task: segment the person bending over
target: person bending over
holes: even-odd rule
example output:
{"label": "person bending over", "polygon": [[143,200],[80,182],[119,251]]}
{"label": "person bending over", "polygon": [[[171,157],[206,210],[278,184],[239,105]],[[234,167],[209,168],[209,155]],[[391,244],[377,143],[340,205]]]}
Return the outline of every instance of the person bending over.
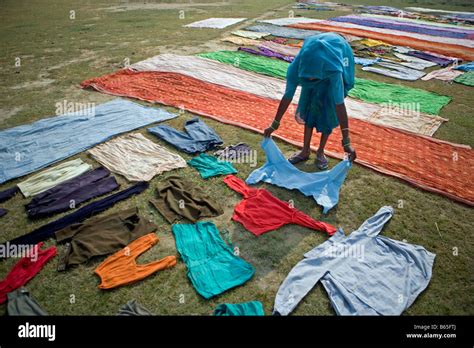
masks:
{"label": "person bending over", "polygon": [[356,152],[350,143],[348,118],[344,102],[344,98],[348,95],[349,90],[354,87],[354,60],[352,50],[350,46],[343,37],[335,33],[322,33],[306,39],[299,53],[289,66],[286,77],[287,82],[285,93],[280,102],[274,121],[264,132],[264,137],[269,137],[279,126],[282,118],[294,96],[297,86],[301,86],[301,92],[295,116],[297,122],[304,125],[304,145],[302,150],[292,155],[288,160],[293,164],[308,160],[310,156],[310,145],[314,127],[321,134],[319,147],[316,153],[316,166],[321,170],[326,170],[328,166],[328,161],[324,154],[324,149],[332,130],[339,125],[342,133],[342,145],[351,162],[356,159]]}

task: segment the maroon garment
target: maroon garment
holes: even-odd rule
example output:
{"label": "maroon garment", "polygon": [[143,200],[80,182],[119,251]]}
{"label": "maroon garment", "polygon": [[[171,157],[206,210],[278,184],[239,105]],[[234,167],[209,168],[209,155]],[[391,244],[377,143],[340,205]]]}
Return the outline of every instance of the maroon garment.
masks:
{"label": "maroon garment", "polygon": [[323,231],[331,235],[336,231],[335,227],[329,224],[315,220],[302,212],[290,206],[288,202],[281,201],[265,189],[255,189],[246,185],[245,182],[233,175],[229,175],[224,178],[224,182],[232,189],[242,194],[244,199],[236,205],[232,219],[239,222],[249,231],[258,236],[262,234],[276,229],[290,223],[296,224],[316,230]]}
{"label": "maroon garment", "polygon": [[42,242],[34,246],[34,252],[29,250],[29,255],[20,259],[5,278],[4,280],[0,281],[0,304],[4,303],[7,299],[7,294],[26,284],[30,280],[41,270],[48,261],[56,255],[57,251],[55,245],[45,250],[40,250],[43,244]]}

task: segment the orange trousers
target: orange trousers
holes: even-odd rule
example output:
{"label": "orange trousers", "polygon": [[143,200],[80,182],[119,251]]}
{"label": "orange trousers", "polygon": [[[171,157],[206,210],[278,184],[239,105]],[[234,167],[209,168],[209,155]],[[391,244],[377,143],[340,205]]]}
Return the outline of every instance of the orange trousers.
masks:
{"label": "orange trousers", "polygon": [[139,238],[132,242],[126,247],[107,258],[105,261],[98,266],[95,272],[101,279],[101,283],[98,287],[101,289],[109,289],[124,285],[130,284],[143,279],[158,271],[175,266],[177,262],[175,256],[167,256],[160,260],[143,265],[136,264],[136,258],[143,253],[159,242],[158,238],[154,233],[150,233]]}

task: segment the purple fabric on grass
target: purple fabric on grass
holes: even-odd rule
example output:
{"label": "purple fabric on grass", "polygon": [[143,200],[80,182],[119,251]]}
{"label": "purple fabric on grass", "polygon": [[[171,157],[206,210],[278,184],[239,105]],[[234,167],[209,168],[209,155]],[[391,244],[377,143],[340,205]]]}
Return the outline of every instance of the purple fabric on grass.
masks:
{"label": "purple fabric on grass", "polygon": [[246,52],[253,54],[258,55],[274,58],[277,58],[291,63],[293,61],[294,57],[290,56],[286,56],[276,52],[270,50],[264,47],[259,46],[258,49],[254,49],[243,47],[239,47],[238,50]]}
{"label": "purple fabric on grass", "polygon": [[433,62],[443,67],[445,67],[454,62],[454,60],[452,59],[448,59],[435,56],[425,52],[419,51],[408,51],[407,55],[415,57],[429,61]]}
{"label": "purple fabric on grass", "polygon": [[442,37],[465,39],[470,39],[474,33],[474,31],[455,28],[444,28],[427,25],[408,23],[402,23],[399,21],[374,18],[369,18],[358,16],[350,15],[348,16],[344,16],[332,18],[329,20],[340,22],[352,23],[369,27],[384,28],[403,31]]}
{"label": "purple fabric on grass", "polygon": [[19,193],[19,189],[18,186],[15,185],[15,186],[0,192],[0,203],[2,203],[9,200],[10,199],[14,196],[15,196],[18,191]]}
{"label": "purple fabric on grass", "polygon": [[26,206],[28,216],[30,219],[47,217],[56,214],[69,210],[73,207],[77,207],[82,203],[94,198],[111,192],[119,188],[119,185],[107,169],[101,167],[91,171],[87,172],[75,178],[71,179],[35,196]]}

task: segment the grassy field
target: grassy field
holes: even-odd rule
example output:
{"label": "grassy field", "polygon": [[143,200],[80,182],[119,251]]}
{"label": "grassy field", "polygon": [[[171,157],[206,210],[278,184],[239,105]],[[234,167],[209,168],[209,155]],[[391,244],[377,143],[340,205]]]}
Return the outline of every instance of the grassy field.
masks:
{"label": "grassy field", "polygon": [[[292,0],[234,0],[214,2],[202,0],[186,1],[96,1],[80,2],[69,0],[5,0],[0,3],[0,130],[31,122],[54,114],[58,101],[102,103],[113,98],[96,92],[80,90],[79,83],[84,79],[112,72],[124,66],[127,59],[132,63],[160,53],[174,53],[189,54],[233,47],[219,42],[221,37],[235,28],[221,30],[182,28],[183,24],[210,17],[246,17],[250,20],[236,27],[243,27],[256,18],[286,17],[291,9]],[[203,188],[223,206],[225,214],[213,220],[221,230],[228,229],[233,244],[239,247],[241,256],[255,266],[257,272],[251,281],[207,302],[198,295],[187,278],[185,264],[181,262],[174,268],[160,272],[136,284],[109,291],[98,290],[99,279],[93,273],[103,257],[64,273],[56,272],[57,260],[53,260],[27,285],[32,295],[52,315],[114,315],[122,304],[133,298],[156,314],[169,315],[210,315],[216,305],[224,302],[235,303],[253,300],[262,301],[267,315],[271,312],[276,291],[288,272],[302,257],[303,253],[327,239],[323,234],[293,225],[286,226],[257,238],[231,219],[234,205],[241,199],[240,195],[227,188],[220,177],[202,180],[194,169],[186,168],[175,172]],[[355,165],[343,185],[339,205],[325,217],[313,200],[298,193],[268,185],[261,185],[283,200],[294,200],[295,207],[314,217],[342,227],[347,235],[385,204],[396,207],[395,215],[383,231],[385,236],[418,244],[437,254],[431,283],[428,288],[404,314],[411,315],[474,315],[473,286],[473,233],[474,210],[443,197],[414,188],[401,181]],[[438,138],[474,146],[473,89],[459,84],[447,84],[437,80],[408,83],[364,72],[357,68],[357,76],[375,80],[413,86],[451,96],[453,101],[441,111],[441,116],[449,119],[434,136]],[[146,262],[177,253],[170,226],[148,203],[157,184],[167,178],[167,174],[155,177],[146,192],[116,205],[102,215],[137,205],[141,213],[158,224],[160,243],[140,258],[139,262]],[[0,240],[4,241],[23,234],[58,217],[31,222],[27,219],[23,206],[29,201],[18,195],[2,205],[11,212],[0,220]],[[265,157],[259,146],[262,136],[251,132],[206,119],[206,123],[215,129],[228,144],[244,141],[258,150],[258,167],[264,163]],[[294,311],[295,315],[335,315],[325,292],[319,284]],[[366,1],[362,3],[396,6],[420,6],[473,11],[468,1]],[[300,10],[294,13],[320,18],[327,18],[349,12],[321,12]],[[4,277],[17,260],[0,261],[0,279]],[[185,114],[167,123],[178,128],[194,115]],[[237,164],[240,178],[245,178],[254,168],[246,164]],[[278,140],[278,145],[287,156],[297,149]],[[298,167],[306,171],[315,171],[312,161]],[[0,190],[22,181],[15,180],[0,186]],[[85,153],[78,156],[97,166]],[[122,178],[118,178],[123,188],[131,185]],[[363,2],[345,0],[345,4]],[[54,240],[49,240],[46,245],[55,245]],[[21,67],[15,66],[18,57]],[[331,159],[331,166],[338,162]]]}

